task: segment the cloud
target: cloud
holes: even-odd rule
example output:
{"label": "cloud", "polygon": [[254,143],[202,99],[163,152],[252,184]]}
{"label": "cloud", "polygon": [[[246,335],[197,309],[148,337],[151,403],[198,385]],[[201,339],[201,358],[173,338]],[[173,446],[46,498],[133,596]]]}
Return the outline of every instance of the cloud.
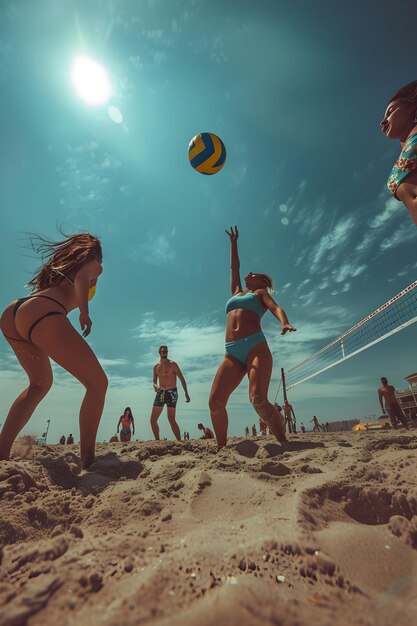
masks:
{"label": "cloud", "polygon": [[176,258],[176,253],[167,238],[163,235],[148,234],[147,238],[147,242],[141,244],[136,251],[131,252],[129,256],[132,260],[136,261],[140,259],[144,260],[150,264],[156,266],[166,265],[174,262]]}
{"label": "cloud", "polygon": [[380,250],[383,251],[396,247],[402,244],[415,238],[415,229],[408,223],[404,223],[399,227],[388,237],[383,240],[380,245]]}
{"label": "cloud", "polygon": [[207,385],[211,383],[218,366],[223,358],[224,350],[224,326],[217,323],[208,315],[191,320],[187,319],[170,320],[164,319],[158,320],[153,312],[148,312],[143,317],[141,324],[132,330],[132,337],[140,341],[145,347],[141,359],[141,366],[152,367],[159,357],[157,352],[160,345],[167,344],[169,349],[169,357],[178,362],[179,366],[188,372],[187,380],[202,383],[206,393],[208,393]]}
{"label": "cloud", "polygon": [[332,274],[333,280],[337,283],[343,282],[348,278],[353,278],[359,275],[364,272],[368,265],[364,264],[360,265],[354,262],[344,262],[339,268],[332,270]]}
{"label": "cloud", "polygon": [[341,248],[346,244],[351,234],[355,222],[353,217],[343,217],[330,232],[320,238],[320,241],[315,246],[312,253],[312,259],[310,267],[310,273],[314,273],[320,269],[321,261],[327,257],[329,252],[334,250],[340,252]]}
{"label": "cloud", "polygon": [[378,215],[371,220],[369,224],[371,228],[379,228],[384,225],[401,210],[401,204],[394,197],[390,197],[385,203],[383,211]]}

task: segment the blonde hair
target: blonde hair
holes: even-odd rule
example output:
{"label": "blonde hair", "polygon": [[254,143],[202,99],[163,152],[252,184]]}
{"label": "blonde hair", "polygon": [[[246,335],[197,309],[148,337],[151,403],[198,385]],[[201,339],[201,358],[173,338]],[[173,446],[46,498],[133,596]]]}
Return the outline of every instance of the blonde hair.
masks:
{"label": "blonde hair", "polygon": [[274,287],[273,284],[273,279],[268,275],[263,273],[259,273],[258,276],[262,277],[266,284],[266,289],[271,296],[275,293]]}
{"label": "blonde hair", "polygon": [[28,283],[35,291],[47,288],[55,285],[63,280],[61,273],[66,273],[78,268],[87,262],[97,258],[101,263],[102,257],[102,251],[101,244],[98,238],[87,233],[81,233],[67,237],[65,240],[55,242],[41,237],[38,235],[30,235],[30,244],[33,250],[38,254],[40,254],[44,263],[36,272],[34,276]]}

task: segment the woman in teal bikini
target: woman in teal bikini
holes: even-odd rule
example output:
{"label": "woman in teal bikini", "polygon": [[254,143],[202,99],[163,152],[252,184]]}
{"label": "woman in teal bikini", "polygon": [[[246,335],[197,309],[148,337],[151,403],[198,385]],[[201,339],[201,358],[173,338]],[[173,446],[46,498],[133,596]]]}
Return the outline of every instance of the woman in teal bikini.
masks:
{"label": "woman in teal bikini", "polygon": [[245,278],[245,289],[242,289],[239,270],[240,266],[237,243],[239,229],[231,227],[230,232],[226,231],[231,241],[231,288],[232,296],[226,304],[226,353],[213,382],[209,403],[212,421],[219,448],[225,447],[227,440],[228,419],[226,405],[231,394],[247,374],[249,382],[249,395],[250,401],[258,415],[268,426],[277,439],[282,442],[286,441],[284,418],[268,400],[267,396],[272,370],[272,356],[259,322],[267,309],[281,322],[281,334],[297,330],[288,321],[286,314],[275,302],[271,296],[272,290],[272,279],[264,274],[249,273]]}
{"label": "woman in teal bikini", "polygon": [[403,203],[409,211],[414,222],[417,227],[417,80],[399,90],[390,100],[383,119],[380,124],[382,132],[389,138],[399,140],[402,150],[398,159],[395,163],[387,183],[389,189],[395,198]]}
{"label": "woman in teal bikini", "polygon": [[[14,402],[9,412],[0,436],[0,460],[8,460],[12,444],[52,385],[52,374],[50,358],[79,380],[86,390],[80,411],[80,450],[83,467],[88,468],[94,460],[96,435],[103,408],[107,386],[107,378],[91,348],[84,338],[90,333],[92,322],[89,316],[89,301],[94,296],[97,280],[102,271],[102,253],[100,240],[88,234],[78,234],[59,242],[50,242],[41,239],[35,250],[41,253],[45,262],[29,283],[33,290],[32,294],[8,304],[0,319],[0,328],[29,379],[29,384]],[[79,320],[83,336],[78,333],[67,318],[67,313],[77,308],[80,312]]]}

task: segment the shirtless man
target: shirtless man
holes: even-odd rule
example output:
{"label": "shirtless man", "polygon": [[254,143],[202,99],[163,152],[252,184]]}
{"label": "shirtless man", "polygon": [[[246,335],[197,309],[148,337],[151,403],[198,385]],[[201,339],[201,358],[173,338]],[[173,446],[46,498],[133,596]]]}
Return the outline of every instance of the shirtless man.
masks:
{"label": "shirtless man", "polygon": [[201,430],[203,431],[202,439],[214,439],[214,434],[212,430],[208,427],[204,426],[202,423],[199,423],[197,427]]}
{"label": "shirtless man", "polygon": [[[382,386],[378,390],[378,397],[382,412],[389,415],[391,423],[395,430],[397,427],[397,419],[401,422],[406,429],[408,429],[407,421],[399,404],[395,396],[395,390],[394,386],[388,384],[388,380],[383,376],[381,379]],[[384,408],[383,399],[386,403]]]}
{"label": "shirtless man", "polygon": [[[288,425],[288,429],[289,433],[295,432],[295,416],[292,405],[287,401],[289,400],[285,400],[283,408],[285,417],[285,426]],[[294,422],[293,420],[294,417]]]}
{"label": "shirtless man", "polygon": [[177,440],[181,441],[181,435],[179,427],[175,419],[176,405],[178,398],[178,393],[176,385],[177,375],[183,387],[185,395],[185,401],[190,403],[190,398],[188,394],[186,382],[179,367],[175,362],[168,359],[168,347],[163,345],[159,349],[160,361],[153,367],[153,386],[156,394],[151,415],[151,426],[155,439],[159,441],[159,427],[157,422],[165,403],[167,406],[168,419],[172,430]]}

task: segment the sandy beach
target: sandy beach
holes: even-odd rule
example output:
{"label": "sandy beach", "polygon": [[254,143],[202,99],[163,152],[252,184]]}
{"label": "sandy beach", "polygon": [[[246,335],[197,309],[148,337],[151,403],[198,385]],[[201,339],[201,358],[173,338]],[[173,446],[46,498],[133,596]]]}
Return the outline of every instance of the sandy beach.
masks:
{"label": "sandy beach", "polygon": [[411,625],[417,613],[417,490],[415,486],[417,441],[413,432],[397,431],[292,435],[290,443],[279,446],[272,437],[232,438],[228,447],[217,454],[214,441],[158,442],[98,445],[98,459],[91,472],[81,472],[77,446],[33,447],[25,459],[23,449],[16,448],[14,460],[0,463],[0,573],[1,626],[79,625],[98,624],[106,626],[148,624],[165,626],[260,625]]}

